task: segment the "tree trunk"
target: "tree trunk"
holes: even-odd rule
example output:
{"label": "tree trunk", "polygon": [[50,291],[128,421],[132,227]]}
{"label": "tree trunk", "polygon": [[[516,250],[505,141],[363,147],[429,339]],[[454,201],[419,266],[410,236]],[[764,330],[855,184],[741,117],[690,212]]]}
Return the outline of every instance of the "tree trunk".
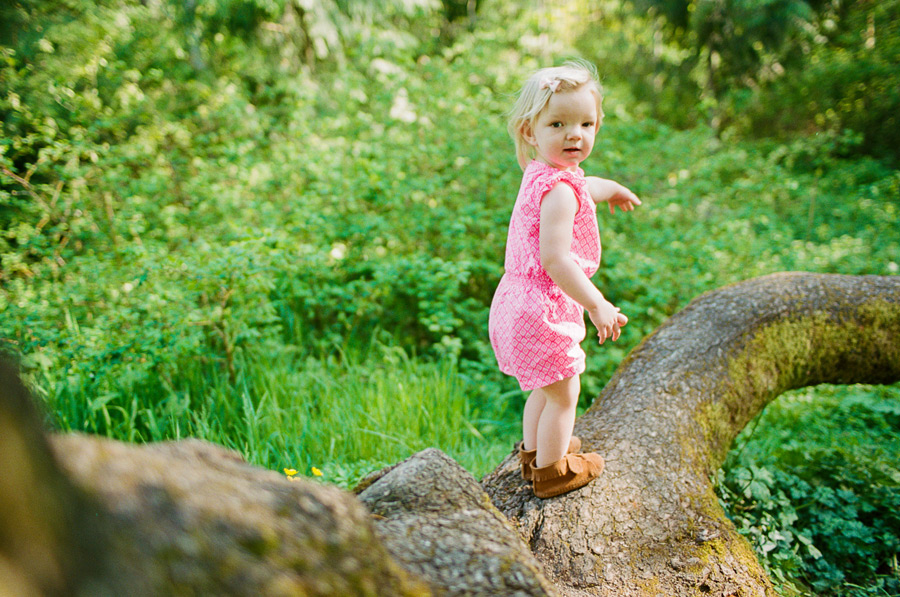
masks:
{"label": "tree trunk", "polygon": [[444,597],[491,597],[504,596],[527,597],[558,597],[528,547],[502,514],[494,508],[476,479],[457,463],[437,449],[429,448],[392,467],[371,475],[357,489],[360,500],[372,514],[378,535],[386,549],[411,577],[425,581],[434,595]]}
{"label": "tree trunk", "polygon": [[589,486],[553,500],[536,500],[519,476],[512,455],[482,482],[494,503],[515,524],[563,595],[658,595],[666,597],[688,595],[775,595],[771,584],[746,540],[738,533],[718,503],[712,480],[736,436],[768,403],[787,390],[823,383],[890,383],[900,380],[900,277],[824,275],[786,272],[751,280],[703,294],[661,326],[629,355],[591,408],[577,421],[575,430],[589,450],[596,450],[607,459],[606,471]]}

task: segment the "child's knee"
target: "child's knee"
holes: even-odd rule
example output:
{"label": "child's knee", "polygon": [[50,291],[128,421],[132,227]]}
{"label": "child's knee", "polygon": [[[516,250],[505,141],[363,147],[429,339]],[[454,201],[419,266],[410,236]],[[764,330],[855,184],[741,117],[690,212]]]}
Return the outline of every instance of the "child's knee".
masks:
{"label": "child's knee", "polygon": [[578,376],[574,376],[549,385],[543,388],[544,393],[548,401],[551,401],[561,407],[572,408],[576,407],[580,391],[580,381]]}

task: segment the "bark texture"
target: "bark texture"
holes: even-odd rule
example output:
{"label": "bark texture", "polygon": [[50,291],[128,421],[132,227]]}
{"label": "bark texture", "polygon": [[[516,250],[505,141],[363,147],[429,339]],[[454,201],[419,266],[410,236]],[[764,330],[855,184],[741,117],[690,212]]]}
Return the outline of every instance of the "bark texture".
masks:
{"label": "bark texture", "polygon": [[39,414],[11,363],[0,360],[0,596],[51,596],[72,594],[72,587],[85,586],[101,574],[98,564],[98,551],[94,547],[101,536],[100,529],[83,514],[93,510],[93,504],[59,470],[43,432]]}
{"label": "bark texture", "polygon": [[[385,549],[377,537],[369,512],[352,496],[335,488],[303,480],[292,482],[277,473],[249,465],[235,452],[195,439],[138,446],[106,439],[72,434],[52,438],[52,444],[63,471],[100,506],[92,515],[108,529],[101,544],[107,560],[102,579],[127,578],[127,595],[176,595],[430,595],[426,586],[410,580]],[[92,589],[80,592],[85,595],[97,593]]]}
{"label": "bark texture", "polygon": [[577,420],[576,429],[586,448],[604,454],[608,467],[597,481],[568,495],[542,501],[534,498],[517,474],[512,455],[482,481],[495,505],[515,523],[563,595],[648,595],[673,597],[685,595],[768,596],[775,592],[747,542],[737,532],[719,505],[711,481],[738,432],[773,399],[787,390],[822,383],[892,383],[900,379],[900,277],[822,275],[785,272],[751,280],[701,295],[660,327],[630,354],[588,412]]}
{"label": "bark texture", "polygon": [[453,460],[433,447],[423,451],[367,481],[359,497],[375,516],[378,533],[390,553],[415,577],[426,579],[436,595],[467,597],[526,596],[557,595],[527,546],[502,514],[496,510],[475,478]]}

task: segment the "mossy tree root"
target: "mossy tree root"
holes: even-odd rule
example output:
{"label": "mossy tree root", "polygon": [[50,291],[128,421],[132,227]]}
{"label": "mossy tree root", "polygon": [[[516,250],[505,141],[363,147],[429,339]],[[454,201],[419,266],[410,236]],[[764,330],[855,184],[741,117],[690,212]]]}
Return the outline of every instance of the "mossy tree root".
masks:
{"label": "mossy tree root", "polygon": [[556,499],[537,501],[518,476],[513,459],[509,458],[482,482],[495,503],[515,523],[564,595],[775,595],[772,585],[746,540],[740,536],[718,503],[711,478],[722,463],[735,437],[768,403],[787,390],[823,383],[892,383],[900,379],[900,277],[780,273],[742,282],[703,294],[670,319],[632,351],[590,409],[575,424],[586,448],[604,454],[608,465],[602,477],[585,488]]}

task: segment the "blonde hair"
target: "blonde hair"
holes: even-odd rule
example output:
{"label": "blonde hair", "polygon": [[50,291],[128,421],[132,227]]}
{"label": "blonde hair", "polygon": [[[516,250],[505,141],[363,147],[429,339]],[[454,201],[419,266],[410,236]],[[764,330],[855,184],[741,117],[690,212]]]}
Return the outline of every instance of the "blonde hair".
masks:
{"label": "blonde hair", "polygon": [[573,90],[587,84],[595,94],[597,101],[598,120],[597,124],[599,128],[603,118],[602,103],[602,87],[599,82],[596,68],[590,63],[581,59],[566,61],[562,66],[543,68],[532,74],[523,84],[513,108],[509,113],[508,130],[515,143],[517,159],[523,171],[534,156],[534,148],[524,139],[523,128],[526,124],[531,126],[549,101],[550,97],[556,92]]}

